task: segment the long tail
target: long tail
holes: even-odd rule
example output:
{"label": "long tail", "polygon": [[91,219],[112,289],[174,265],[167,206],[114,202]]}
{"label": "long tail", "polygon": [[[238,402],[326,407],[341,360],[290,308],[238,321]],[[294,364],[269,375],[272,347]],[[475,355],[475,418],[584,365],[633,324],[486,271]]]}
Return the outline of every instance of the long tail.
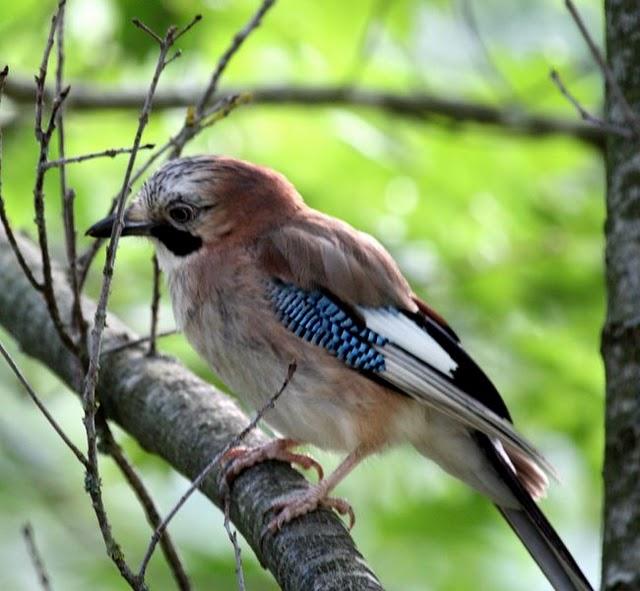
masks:
{"label": "long tail", "polygon": [[573,557],[559,536],[520,481],[505,459],[486,436],[476,433],[475,438],[494,468],[519,502],[520,508],[507,508],[495,505],[520,539],[556,591],[593,591],[592,587]]}

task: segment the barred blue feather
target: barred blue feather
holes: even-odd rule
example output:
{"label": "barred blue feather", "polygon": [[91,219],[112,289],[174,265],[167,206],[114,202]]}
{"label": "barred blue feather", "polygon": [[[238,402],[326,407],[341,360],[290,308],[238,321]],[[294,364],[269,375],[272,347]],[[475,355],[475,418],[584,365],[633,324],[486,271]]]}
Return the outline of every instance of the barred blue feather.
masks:
{"label": "barred blue feather", "polygon": [[364,326],[358,325],[344,308],[320,291],[306,291],[293,285],[275,281],[271,286],[269,293],[279,318],[285,326],[299,337],[323,348],[350,367],[358,370],[379,373],[385,371],[385,357],[375,348],[385,345],[389,340]]}

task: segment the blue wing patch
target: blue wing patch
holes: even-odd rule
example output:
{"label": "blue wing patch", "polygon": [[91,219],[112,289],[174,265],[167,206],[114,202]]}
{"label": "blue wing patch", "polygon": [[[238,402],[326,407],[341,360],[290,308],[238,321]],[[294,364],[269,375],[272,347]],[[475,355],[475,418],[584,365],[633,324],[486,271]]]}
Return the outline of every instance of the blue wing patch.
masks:
{"label": "blue wing patch", "polygon": [[306,291],[293,285],[280,282],[273,282],[270,287],[269,294],[281,322],[298,337],[322,347],[347,365],[358,370],[376,372],[385,372],[385,357],[374,347],[386,345],[388,340],[369,329],[356,323],[346,310],[321,291]]}

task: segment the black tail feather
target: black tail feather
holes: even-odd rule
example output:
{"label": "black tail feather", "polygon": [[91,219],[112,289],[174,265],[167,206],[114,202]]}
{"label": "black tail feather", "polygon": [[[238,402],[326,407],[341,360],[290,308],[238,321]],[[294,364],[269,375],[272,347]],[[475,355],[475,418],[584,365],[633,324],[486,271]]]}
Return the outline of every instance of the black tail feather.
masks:
{"label": "black tail feather", "polygon": [[592,587],[573,557],[559,536],[530,495],[521,484],[513,470],[495,447],[488,437],[476,432],[475,438],[496,471],[520,504],[519,509],[507,508],[496,505],[498,509],[527,549],[556,591],[593,591]]}

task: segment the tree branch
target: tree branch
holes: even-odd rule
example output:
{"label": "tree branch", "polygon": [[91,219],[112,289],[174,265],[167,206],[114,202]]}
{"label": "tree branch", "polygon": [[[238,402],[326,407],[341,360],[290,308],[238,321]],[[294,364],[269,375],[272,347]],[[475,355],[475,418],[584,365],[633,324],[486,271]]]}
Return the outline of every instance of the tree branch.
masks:
{"label": "tree branch", "polygon": [[[195,478],[228,441],[245,427],[249,419],[224,395],[192,374],[177,362],[163,357],[148,358],[144,344],[102,356],[97,392],[108,417],[118,423],[146,449],[163,457],[177,470],[189,478]],[[263,513],[276,498],[308,485],[302,476],[284,463],[270,462],[253,467],[238,477],[232,488],[230,514],[233,522],[283,589],[290,591],[318,589],[382,590],[380,584],[359,553],[339,518],[326,509],[316,511],[285,526],[279,534],[266,536],[260,547],[260,536],[268,520]],[[43,300],[26,279],[1,229],[0,232],[0,322],[16,339],[25,352],[43,362],[72,387],[79,387],[75,380],[75,358],[61,343]],[[106,350],[138,338],[115,317],[109,316],[103,339]],[[53,270],[54,285],[63,318],[69,318],[72,296],[62,271],[55,264]],[[218,506],[223,507],[218,486],[219,468],[215,467],[200,489]],[[39,272],[39,253],[28,240],[17,237],[27,262]],[[267,437],[259,431],[252,431],[245,440],[248,445],[263,443]],[[85,316],[93,314],[96,306],[85,297],[82,304]]]}
{"label": "tree branch", "polygon": [[[320,107],[335,106],[373,109],[397,116],[416,120],[433,121],[445,124],[473,124],[486,125],[519,135],[538,137],[553,135],[566,136],[602,148],[606,137],[606,132],[586,122],[550,115],[530,113],[510,108],[418,92],[404,93],[339,85],[331,86],[297,86],[283,84],[228,88],[216,95],[218,99],[236,94],[252,96],[252,104],[282,106],[299,105]],[[139,88],[107,88],[74,82],[72,95],[68,98],[65,106],[66,110],[133,109],[138,107],[146,90]],[[172,89],[159,90],[155,97],[154,110],[193,106],[193,97],[202,95],[202,88],[191,85],[182,85]],[[15,102],[32,106],[34,94],[34,84],[26,78],[13,76],[6,81],[5,94]]]}

